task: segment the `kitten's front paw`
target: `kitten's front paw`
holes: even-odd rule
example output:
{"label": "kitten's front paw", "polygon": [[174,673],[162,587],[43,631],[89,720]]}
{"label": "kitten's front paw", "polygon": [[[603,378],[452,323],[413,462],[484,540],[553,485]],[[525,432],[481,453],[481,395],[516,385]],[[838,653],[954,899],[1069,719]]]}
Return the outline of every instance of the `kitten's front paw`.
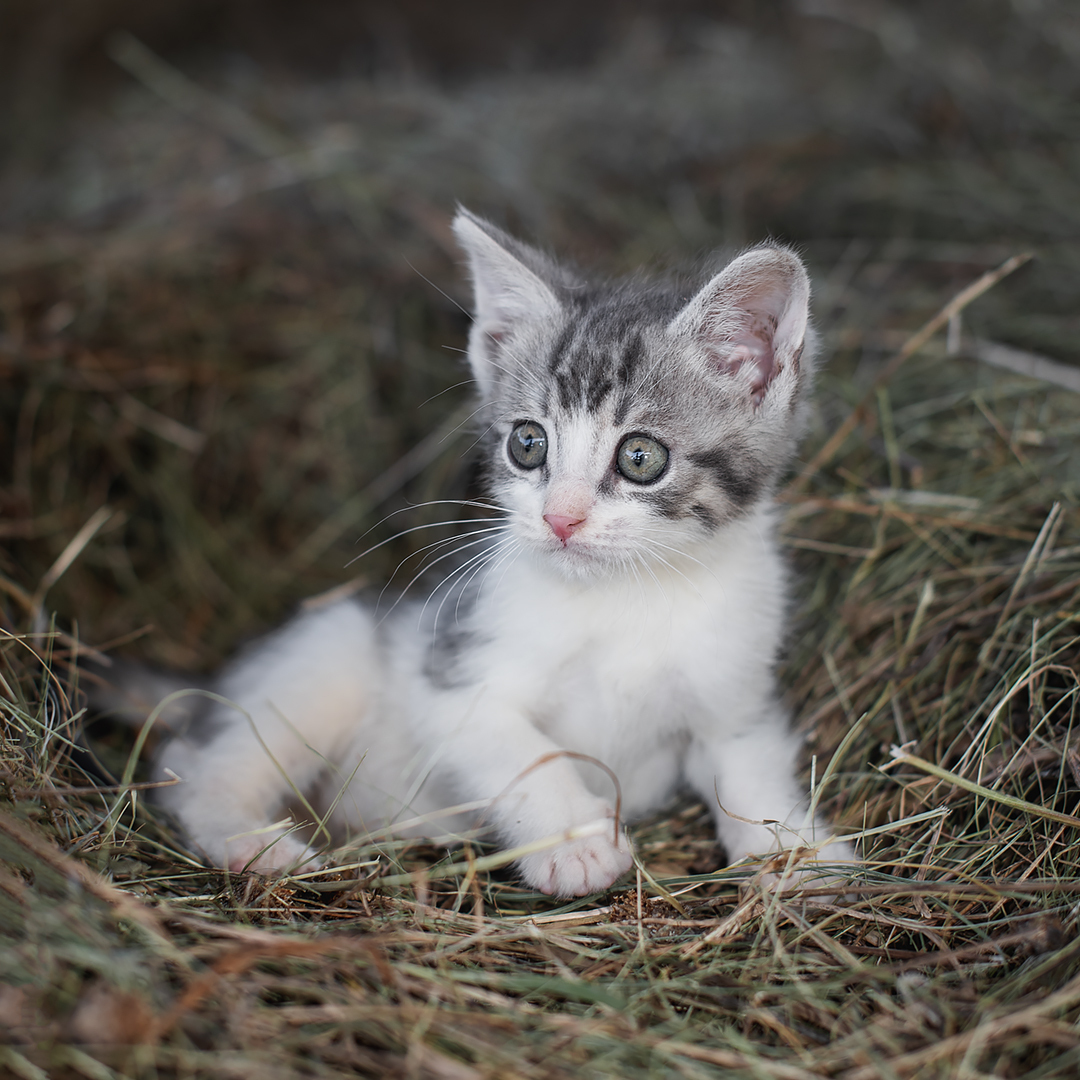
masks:
{"label": "kitten's front paw", "polygon": [[820,849],[816,855],[815,862],[830,864],[859,862],[858,857],[852,844],[844,840],[837,839],[831,841]]}
{"label": "kitten's front paw", "polygon": [[787,852],[780,852],[773,858],[774,870],[762,875],[761,882],[771,889],[779,888],[785,893],[803,889],[835,888],[835,893],[818,896],[818,900],[828,903],[842,899],[847,890],[843,887],[848,880],[847,874],[824,871],[820,866],[859,862],[853,845],[843,840],[834,840],[818,849],[811,860],[797,858],[789,865]]}
{"label": "kitten's front paw", "polygon": [[274,876],[317,869],[323,861],[300,839],[292,835],[282,835],[276,841],[271,835],[239,837],[226,843],[226,866],[233,873],[250,872]]}
{"label": "kitten's front paw", "polygon": [[620,829],[617,844],[611,830],[607,830],[603,834],[575,839],[548,850],[524,857],[518,863],[522,876],[527,884],[547,894],[562,897],[580,896],[605,890],[633,865],[629,841]]}

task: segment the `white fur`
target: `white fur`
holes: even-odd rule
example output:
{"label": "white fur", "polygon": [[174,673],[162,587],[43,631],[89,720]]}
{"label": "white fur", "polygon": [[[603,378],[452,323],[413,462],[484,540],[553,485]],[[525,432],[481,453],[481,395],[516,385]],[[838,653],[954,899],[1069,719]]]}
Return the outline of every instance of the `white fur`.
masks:
{"label": "white fur", "polygon": [[[435,837],[475,825],[495,834],[507,848],[553,841],[517,862],[525,882],[548,893],[576,896],[608,887],[632,865],[629,841],[614,821],[616,791],[605,769],[561,750],[601,761],[619,778],[622,818],[630,821],[664,804],[681,785],[690,785],[714,810],[719,837],[732,859],[828,839],[828,829],[807,818],[805,795],[794,773],[797,746],[774,686],[773,667],[785,620],[787,585],[767,498],[713,532],[657,517],[630,489],[602,499],[596,493],[613,455],[607,421],[574,414],[535,417],[551,434],[547,482],[530,473],[500,485],[497,494],[509,512],[506,529],[478,570],[479,594],[465,608],[408,602],[382,622],[358,602],[345,602],[302,615],[233,665],[218,688],[237,708],[215,707],[216,734],[199,744],[179,735],[166,745],[158,764],[184,778],[161,796],[208,858],[223,866],[277,870],[314,861],[319,835],[308,842],[277,823],[293,788],[305,793],[336,831],[356,834],[420,817],[410,833]],[[563,318],[555,292],[465,214],[457,230],[471,257],[479,310],[471,356],[501,432],[521,417],[498,398],[495,355],[481,336],[495,328],[518,350]],[[782,267],[795,284],[779,295],[774,274],[753,294],[773,297],[771,315],[778,326],[776,383],[746,423],[768,424],[777,399],[795,394],[797,354],[806,326],[805,272]],[[436,628],[458,619],[471,636],[445,679],[430,676]],[[673,339],[691,339],[719,306],[713,281],[667,331]],[[544,523],[545,512],[582,517],[582,525],[564,542]],[[435,816],[443,808],[482,800],[489,805],[474,816]],[[820,855],[830,861],[852,858],[850,847],[835,840]],[[730,316],[732,348],[741,348],[742,323]]]}
{"label": "white fur", "polygon": [[[663,804],[685,779],[716,812],[718,835],[732,858],[826,838],[827,830],[805,820],[805,797],[792,772],[797,746],[773,693],[772,656],[785,613],[784,571],[773,544],[767,510],[725,530],[726,545],[698,563],[685,559],[657,570],[657,580],[584,583],[553,574],[534,557],[518,557],[497,585],[482,594],[475,617],[492,635],[468,657],[473,682],[457,690],[437,690],[423,674],[429,639],[417,630],[415,605],[397,614],[384,636],[376,632],[373,614],[351,601],[302,616],[233,668],[220,691],[246,711],[205,747],[170,742],[159,762],[186,780],[165,792],[165,802],[212,860],[239,870],[279,834],[259,832],[276,819],[290,790],[282,772],[301,790],[320,782],[323,806],[345,788],[332,820],[356,833],[479,798],[496,800],[483,817],[509,848],[543,839],[613,814],[614,790],[604,770],[562,757],[527,771],[540,757],[563,748],[603,760],[621,780],[624,816],[631,820]],[[604,889],[630,866],[629,847],[606,832],[523,859],[521,871],[531,885],[563,896]],[[287,835],[254,861],[257,869],[279,869],[312,856],[301,840]],[[437,818],[413,832],[436,836],[467,823]],[[834,843],[823,857],[846,859],[851,853]],[[782,821],[782,830],[738,819]]]}

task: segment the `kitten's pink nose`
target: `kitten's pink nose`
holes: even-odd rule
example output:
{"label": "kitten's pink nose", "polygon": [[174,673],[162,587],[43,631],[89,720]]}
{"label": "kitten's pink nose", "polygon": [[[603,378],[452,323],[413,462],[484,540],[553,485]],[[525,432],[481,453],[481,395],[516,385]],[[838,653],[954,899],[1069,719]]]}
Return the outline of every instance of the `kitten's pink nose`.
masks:
{"label": "kitten's pink nose", "polygon": [[572,532],[583,523],[584,518],[578,518],[568,515],[546,514],[542,516],[559,540],[565,546]]}

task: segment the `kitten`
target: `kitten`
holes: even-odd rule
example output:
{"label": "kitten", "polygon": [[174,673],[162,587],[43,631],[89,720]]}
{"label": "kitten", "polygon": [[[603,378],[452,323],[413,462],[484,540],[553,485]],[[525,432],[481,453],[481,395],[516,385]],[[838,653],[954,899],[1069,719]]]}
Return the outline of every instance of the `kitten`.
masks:
{"label": "kitten", "polygon": [[[431,602],[403,601],[384,619],[353,599],[303,614],[231,664],[215,688],[237,707],[211,702],[194,730],[177,730],[158,756],[157,774],[184,778],[158,797],[213,863],[268,872],[317,863],[316,853],[279,819],[293,789],[308,792],[316,809],[353,835],[410,819],[404,832],[432,837],[480,825],[508,848],[538,845],[515,863],[527,885],[563,897],[605,890],[632,866],[630,843],[615,816],[617,777],[623,819],[632,820],[664,804],[680,786],[689,785],[714,810],[718,837],[732,860],[828,838],[828,829],[810,820],[794,769],[798,745],[777,694],[774,669],[788,605],[787,573],[777,549],[772,491],[793,453],[813,369],[808,333],[809,280],[797,255],[782,246],[762,245],[744,253],[692,295],[632,282],[590,286],[542,254],[463,209],[453,223],[471,270],[476,308],[467,354],[481,397],[480,417],[489,488],[500,517],[463,533],[459,568]],[[833,840],[819,852],[827,862],[854,858],[849,845]],[[479,813],[436,816],[445,807],[481,804]]]}

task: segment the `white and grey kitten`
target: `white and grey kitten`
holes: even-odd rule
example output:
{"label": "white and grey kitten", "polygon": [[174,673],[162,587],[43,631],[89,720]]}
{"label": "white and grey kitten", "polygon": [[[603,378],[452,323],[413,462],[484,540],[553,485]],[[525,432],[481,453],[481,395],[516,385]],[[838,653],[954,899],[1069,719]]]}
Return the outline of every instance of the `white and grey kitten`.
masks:
{"label": "white and grey kitten", "polygon": [[[295,787],[347,835],[412,821],[403,832],[434,837],[480,825],[508,848],[536,845],[515,863],[527,885],[564,897],[606,889],[632,865],[630,844],[614,814],[617,776],[623,819],[632,820],[664,804],[680,786],[689,786],[713,809],[719,838],[731,859],[829,839],[828,829],[811,819],[794,769],[798,745],[777,694],[774,669],[787,611],[787,574],[776,544],[772,493],[795,448],[813,367],[808,335],[809,278],[795,253],[767,244],[742,254],[691,296],[634,282],[592,286],[469,212],[460,211],[453,226],[468,259],[476,294],[468,358],[479,389],[489,490],[502,517],[465,534],[453,603],[403,601],[384,619],[353,599],[301,615],[230,666],[214,688],[237,707],[215,703],[187,732],[179,728],[158,756],[157,773],[182,777],[159,797],[209,860],[236,870],[276,871],[313,862],[317,853],[279,821]],[[848,844],[831,840],[818,857],[832,862],[854,858]],[[481,805],[470,814],[438,815],[459,804]]]}

